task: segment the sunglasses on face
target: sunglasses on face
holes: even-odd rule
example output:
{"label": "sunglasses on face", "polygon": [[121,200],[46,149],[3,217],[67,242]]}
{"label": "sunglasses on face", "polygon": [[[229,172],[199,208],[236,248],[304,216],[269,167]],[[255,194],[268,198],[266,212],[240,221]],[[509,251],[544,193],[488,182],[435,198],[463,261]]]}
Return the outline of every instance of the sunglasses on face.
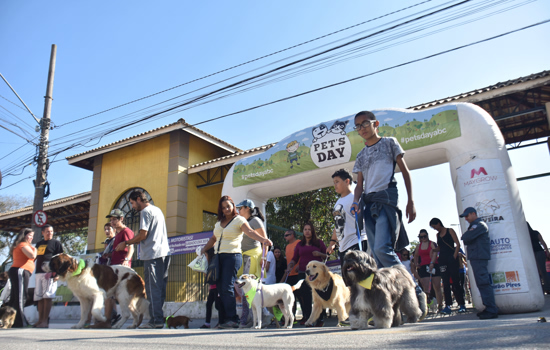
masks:
{"label": "sunglasses on face", "polygon": [[424,235],[417,236],[421,239],[426,238],[429,236],[425,235]]}
{"label": "sunglasses on face", "polygon": [[285,234],[284,237],[288,237],[292,235],[290,234]]}

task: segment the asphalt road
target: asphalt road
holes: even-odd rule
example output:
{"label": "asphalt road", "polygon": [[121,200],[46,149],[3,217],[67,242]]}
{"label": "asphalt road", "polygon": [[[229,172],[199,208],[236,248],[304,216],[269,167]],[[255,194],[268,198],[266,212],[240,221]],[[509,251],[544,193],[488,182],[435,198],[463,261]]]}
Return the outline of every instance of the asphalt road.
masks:
{"label": "asphalt road", "polygon": [[[270,349],[477,349],[550,349],[550,297],[546,295],[546,302],[543,310],[535,313],[507,315],[500,315],[498,319],[488,320],[478,320],[473,309],[466,314],[427,318],[424,322],[387,329],[352,330],[347,327],[335,327],[336,319],[331,317],[323,328],[312,328],[296,327],[291,330],[270,328],[261,330],[234,330],[198,329],[205,320],[193,320],[190,329],[128,330],[101,330],[97,329],[75,330],[69,328],[77,322],[73,320],[51,322],[50,329],[22,329],[0,330],[0,349],[56,350],[147,349],[247,349],[265,348]],[[545,323],[536,322],[541,316],[545,317],[549,322]]]}

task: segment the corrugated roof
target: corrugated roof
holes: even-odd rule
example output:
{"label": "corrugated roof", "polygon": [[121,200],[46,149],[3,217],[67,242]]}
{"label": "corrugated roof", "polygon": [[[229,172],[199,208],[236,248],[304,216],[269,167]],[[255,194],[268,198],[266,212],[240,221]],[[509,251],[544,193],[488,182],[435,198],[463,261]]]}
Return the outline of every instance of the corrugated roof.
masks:
{"label": "corrugated roof", "polygon": [[242,150],[222,140],[191,125],[186,123],[184,119],[179,119],[177,122],[163,126],[120,140],[86,151],[81,153],[66,157],[67,161],[77,157],[91,153],[117,145],[128,141],[137,138],[144,136],[148,134],[172,127],[180,123],[182,128],[188,128],[197,131],[205,136],[236,150],[240,151]]}
{"label": "corrugated roof", "polygon": [[276,143],[273,143],[266,145],[239,152],[229,155],[214,159],[204,162],[200,163],[190,166],[189,170],[190,169],[195,168],[203,165],[210,164],[233,158],[250,153],[251,153],[259,151],[266,151],[276,145]]}
{"label": "corrugated roof", "polygon": [[[90,199],[91,195],[91,191],[82,193],[50,201],[44,203],[43,210],[47,210],[52,207],[67,202],[80,200],[83,201]],[[28,211],[32,214],[33,206],[26,206],[26,207],[4,213],[0,213],[0,219],[7,216],[15,214],[19,214]]]}
{"label": "corrugated roof", "polygon": [[434,101],[410,107],[408,109],[418,110],[432,107],[446,103],[468,98],[473,96],[487,92],[493,91],[515,85],[527,82],[546,77],[550,77],[550,70],[546,70],[541,72],[503,82],[501,82],[479,89],[449,97],[443,99],[439,99]]}

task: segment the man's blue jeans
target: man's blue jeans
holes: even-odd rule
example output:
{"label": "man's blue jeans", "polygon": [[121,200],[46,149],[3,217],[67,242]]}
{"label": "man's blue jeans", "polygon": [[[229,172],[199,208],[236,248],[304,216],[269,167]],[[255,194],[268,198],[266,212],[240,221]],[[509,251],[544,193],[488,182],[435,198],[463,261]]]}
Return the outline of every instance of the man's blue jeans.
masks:
{"label": "man's blue jeans", "polygon": [[218,256],[220,272],[220,277],[216,284],[221,299],[222,305],[225,311],[226,320],[219,320],[220,324],[230,321],[239,322],[239,318],[236,312],[236,303],[234,291],[234,283],[236,279],[236,275],[242,264],[242,253],[222,253]]}
{"label": "man's blue jeans", "polygon": [[166,296],[166,288],[168,277],[168,272],[170,261],[170,256],[166,256],[150,260],[144,260],[144,279],[148,302],[150,302],[149,309],[151,319],[149,323],[156,325],[164,324],[165,322],[163,311],[163,306]]}
{"label": "man's blue jeans", "polygon": [[372,253],[377,264],[378,268],[389,267],[399,264],[401,264],[400,260],[394,250],[392,243],[392,233],[390,232],[391,228],[385,210],[380,210],[378,217],[371,218],[375,221],[374,225],[370,218],[365,218],[365,224],[368,242],[371,248]]}

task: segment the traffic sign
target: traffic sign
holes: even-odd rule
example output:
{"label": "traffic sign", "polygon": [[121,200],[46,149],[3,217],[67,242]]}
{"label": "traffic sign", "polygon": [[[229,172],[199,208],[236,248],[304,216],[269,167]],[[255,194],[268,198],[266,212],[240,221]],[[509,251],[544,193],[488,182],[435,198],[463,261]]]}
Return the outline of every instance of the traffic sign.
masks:
{"label": "traffic sign", "polygon": [[47,215],[44,211],[40,210],[39,210],[34,213],[33,218],[35,225],[39,227],[42,227],[47,224],[47,221],[48,219]]}

